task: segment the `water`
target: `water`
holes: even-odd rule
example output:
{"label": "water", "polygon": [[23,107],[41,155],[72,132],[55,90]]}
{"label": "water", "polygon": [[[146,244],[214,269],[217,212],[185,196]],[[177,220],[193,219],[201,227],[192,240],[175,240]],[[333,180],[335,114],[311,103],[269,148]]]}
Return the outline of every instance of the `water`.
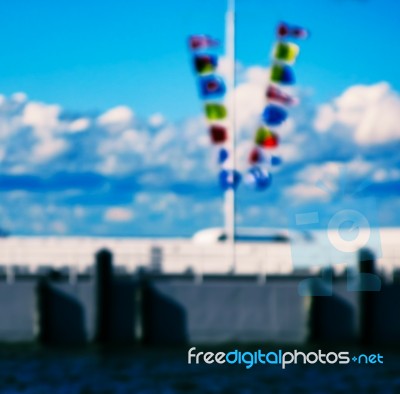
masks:
{"label": "water", "polygon": [[187,365],[187,349],[136,349],[105,351],[101,352],[97,349],[81,350],[47,350],[32,346],[0,348],[0,393],[36,393],[41,394],[82,393],[110,393],[167,394],[192,393],[199,394],[216,393],[237,394],[288,393],[400,393],[400,379],[398,373],[400,366],[400,354],[386,351],[383,365],[337,365],[333,366],[317,364],[311,365],[290,365],[283,371],[280,366],[257,365],[248,371],[243,365]]}

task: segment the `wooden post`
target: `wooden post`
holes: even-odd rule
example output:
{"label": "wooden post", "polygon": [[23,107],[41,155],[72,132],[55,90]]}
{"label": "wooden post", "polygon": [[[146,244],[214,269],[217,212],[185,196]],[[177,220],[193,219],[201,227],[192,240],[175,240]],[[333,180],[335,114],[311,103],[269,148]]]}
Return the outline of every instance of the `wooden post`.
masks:
{"label": "wooden post", "polygon": [[95,277],[95,306],[96,316],[95,337],[95,341],[100,344],[108,343],[111,339],[112,309],[112,285],[113,277],[112,254],[109,250],[101,250],[96,254]]}
{"label": "wooden post", "polygon": [[372,343],[373,339],[373,332],[375,309],[375,294],[370,287],[370,283],[373,277],[372,275],[376,275],[375,255],[368,249],[361,249],[359,252],[359,272],[360,276],[359,301],[359,323],[360,343],[363,345],[368,345]]}

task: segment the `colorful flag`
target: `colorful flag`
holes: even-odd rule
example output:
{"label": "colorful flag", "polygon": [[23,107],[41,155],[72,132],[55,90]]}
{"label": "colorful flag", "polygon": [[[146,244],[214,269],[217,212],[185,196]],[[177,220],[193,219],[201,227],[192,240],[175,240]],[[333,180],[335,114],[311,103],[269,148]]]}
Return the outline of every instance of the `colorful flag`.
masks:
{"label": "colorful flag", "polygon": [[273,148],[277,147],[279,143],[279,139],[277,134],[267,128],[263,127],[261,127],[257,130],[255,138],[255,143],[260,146],[267,148]]}
{"label": "colorful flag", "polygon": [[285,105],[294,105],[298,102],[296,98],[294,98],[277,87],[273,85],[269,85],[267,89],[266,94],[267,99]]}
{"label": "colorful flag", "polygon": [[281,164],[282,162],[282,161],[281,157],[272,155],[269,160],[271,165],[273,166],[277,166]]}
{"label": "colorful flag", "polygon": [[222,78],[218,76],[213,75],[210,75],[199,78],[200,95],[205,99],[210,98],[219,98],[225,95],[226,89],[225,84]]}
{"label": "colorful flag", "polygon": [[290,85],[295,83],[295,78],[294,73],[291,67],[287,65],[277,64],[277,63],[272,66],[270,79],[273,82]]}
{"label": "colorful flag", "polygon": [[224,126],[216,125],[211,125],[209,129],[209,131],[212,143],[217,144],[222,143],[226,141],[228,137],[228,133],[225,127]]}
{"label": "colorful flag", "polygon": [[309,32],[308,30],[298,26],[289,25],[289,24],[282,22],[278,25],[277,30],[277,36],[280,38],[290,37],[303,39],[308,37],[309,36]]}
{"label": "colorful flag", "polygon": [[218,46],[219,42],[211,37],[207,35],[193,35],[189,37],[189,47],[193,50],[197,50],[211,47]]}
{"label": "colorful flag", "polygon": [[273,56],[275,59],[283,62],[292,63],[295,61],[299,53],[299,48],[296,44],[287,42],[277,42],[274,48],[273,52]]}
{"label": "colorful flag", "polygon": [[249,169],[245,177],[245,179],[246,183],[252,186],[257,190],[261,191],[267,189],[271,184],[272,178],[271,176],[266,169],[261,169],[261,168],[257,166],[253,166],[253,167]]}
{"label": "colorful flag", "polygon": [[194,58],[194,67],[195,69],[200,75],[205,74],[212,73],[216,68],[218,63],[218,59],[217,56],[204,54],[200,54],[202,55],[195,55]]}
{"label": "colorful flag", "polygon": [[227,160],[229,156],[229,152],[225,148],[221,148],[219,151],[218,156],[218,164],[222,164]]}
{"label": "colorful flag", "polygon": [[241,180],[241,175],[238,171],[234,170],[227,170],[223,169],[220,173],[219,176],[219,180],[221,188],[224,190],[231,189],[229,188],[235,189],[237,188]]}
{"label": "colorful flag", "polygon": [[227,111],[225,106],[221,104],[215,103],[206,103],[205,106],[205,113],[208,120],[220,120],[225,119],[227,115]]}
{"label": "colorful flag", "polygon": [[285,23],[280,23],[277,29],[278,39],[273,49],[273,62],[270,74],[270,83],[266,90],[265,95],[267,100],[267,104],[262,114],[263,125],[257,129],[255,136],[255,143],[258,145],[250,152],[248,160],[251,166],[244,178],[245,182],[250,184],[257,190],[266,190],[271,184],[272,178],[268,171],[269,168],[280,165],[282,162],[281,157],[272,154],[260,148],[276,148],[279,144],[279,136],[269,128],[281,125],[288,116],[285,106],[297,104],[298,100],[289,94],[278,85],[290,85],[295,83],[295,76],[293,70],[288,64],[294,63],[299,53],[299,48],[295,43],[287,42],[286,38],[305,38],[308,34],[307,30],[296,26],[292,26]]}
{"label": "colorful flag", "polygon": [[277,126],[283,123],[286,119],[288,115],[285,109],[279,106],[272,104],[268,104],[265,108],[262,115],[262,118],[265,124],[271,126]]}
{"label": "colorful flag", "polygon": [[249,163],[253,165],[256,164],[260,163],[264,161],[264,157],[263,154],[259,148],[255,147],[250,153],[249,158]]}

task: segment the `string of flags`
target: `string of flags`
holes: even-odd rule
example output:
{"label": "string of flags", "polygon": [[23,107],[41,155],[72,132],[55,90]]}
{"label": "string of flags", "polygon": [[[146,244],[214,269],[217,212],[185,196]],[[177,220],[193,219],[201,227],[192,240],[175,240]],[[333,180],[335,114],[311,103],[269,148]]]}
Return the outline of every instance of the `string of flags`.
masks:
{"label": "string of flags", "polygon": [[[265,95],[266,105],[261,115],[261,123],[255,132],[254,141],[255,145],[249,154],[248,161],[250,166],[244,177],[245,182],[257,190],[266,190],[271,184],[270,167],[279,166],[282,161],[280,157],[269,152],[279,146],[279,135],[275,129],[284,123],[288,117],[287,107],[298,104],[298,100],[285,91],[285,86],[295,85],[295,75],[292,67],[295,62],[300,50],[298,45],[287,40],[307,38],[309,34],[306,29],[281,22],[277,27],[276,32],[277,40],[273,47],[271,71]],[[208,127],[211,143],[219,147],[218,156],[218,164],[220,165],[219,182],[223,190],[231,188],[236,189],[242,179],[242,175],[236,170],[229,168],[229,150],[226,145],[229,139],[228,129],[226,123],[228,111],[223,101],[226,94],[226,85],[222,76],[217,74],[218,57],[211,51],[219,46],[219,41],[207,35],[194,35],[189,37],[189,46],[193,60],[193,66],[197,79],[199,94],[204,103],[204,113],[208,123]]]}
{"label": "string of flags", "polygon": [[229,134],[227,125],[228,115],[228,111],[224,103],[224,99],[226,94],[226,85],[224,79],[217,73],[218,69],[218,56],[211,51],[220,45],[218,41],[207,35],[194,35],[189,38],[189,46],[192,55],[193,67],[197,77],[199,96],[203,101],[205,117],[208,123],[208,130],[211,143],[219,148],[217,157],[218,164],[220,167],[219,182],[224,191],[233,185],[239,184],[241,177],[240,173],[228,168],[232,165],[229,161],[229,150],[227,145],[229,141]]}
{"label": "string of flags", "polygon": [[292,67],[300,51],[299,46],[287,40],[291,38],[296,39],[306,38],[309,33],[303,28],[290,25],[286,23],[280,23],[277,27],[276,32],[277,40],[273,47],[272,54],[272,63],[270,72],[270,76],[265,95],[266,105],[261,116],[261,124],[257,129],[255,133],[254,140],[255,146],[251,151],[248,159],[250,167],[245,178],[246,182],[251,185],[257,190],[265,190],[271,185],[272,177],[271,178],[270,168],[280,165],[282,161],[279,155],[272,154],[273,150],[279,146],[280,140],[276,128],[282,125],[288,117],[287,107],[297,104],[298,100],[283,90],[286,86],[295,84],[295,75]]}

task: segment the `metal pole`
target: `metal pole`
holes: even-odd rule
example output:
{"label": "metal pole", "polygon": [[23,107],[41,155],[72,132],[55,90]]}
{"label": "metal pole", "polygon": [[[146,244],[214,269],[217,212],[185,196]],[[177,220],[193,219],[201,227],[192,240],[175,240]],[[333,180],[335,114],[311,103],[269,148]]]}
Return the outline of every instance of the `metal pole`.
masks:
{"label": "metal pole", "polygon": [[[235,125],[235,0],[228,0],[228,9],[226,15],[226,55],[228,60],[229,68],[227,79],[228,93],[228,113],[230,136],[228,149],[229,153],[229,161],[230,167],[234,172],[236,168],[235,145],[236,134]],[[225,228],[227,239],[231,246],[231,269],[233,273],[236,268],[235,237],[235,191],[232,187],[225,192]]]}

